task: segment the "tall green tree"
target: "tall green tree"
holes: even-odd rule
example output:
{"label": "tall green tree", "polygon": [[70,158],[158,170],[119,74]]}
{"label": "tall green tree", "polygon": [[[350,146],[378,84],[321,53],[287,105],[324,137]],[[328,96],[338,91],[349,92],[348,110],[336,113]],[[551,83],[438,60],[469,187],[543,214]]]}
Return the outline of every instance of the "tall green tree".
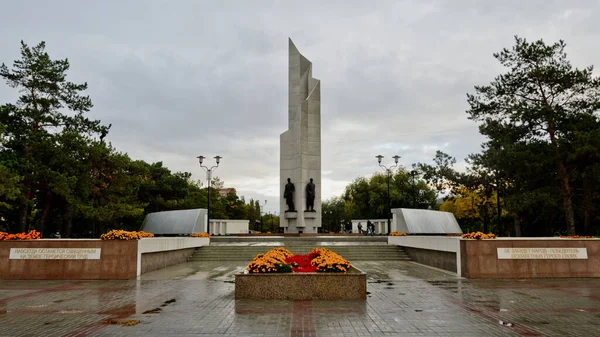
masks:
{"label": "tall green tree", "polygon": [[[351,219],[368,218],[373,219],[378,218],[383,219],[387,218],[387,175],[380,173],[376,173],[369,179],[362,177],[356,179],[346,187],[342,197],[344,201],[344,215],[343,219],[347,220]],[[418,172],[414,175],[405,169],[398,169],[390,178],[390,203],[392,208],[421,208],[436,207],[436,193],[420,176]]]}
{"label": "tall green tree", "polygon": [[21,177],[19,188],[22,196],[17,200],[19,211],[18,228],[22,231],[26,230],[31,208],[35,205],[34,195],[40,189],[51,190],[51,181],[55,176],[46,166],[43,157],[58,149],[53,146],[57,134],[74,131],[89,136],[96,136],[103,139],[110,127],[102,126],[98,120],[90,120],[83,115],[93,107],[90,97],[81,94],[87,89],[87,83],[78,84],[65,80],[69,64],[68,60],[52,60],[45,51],[45,43],[41,42],[33,48],[21,41],[21,59],[14,61],[12,70],[3,63],[0,67],[0,75],[10,87],[19,89],[21,95],[15,104],[5,104],[0,111],[0,122],[6,126],[5,135],[6,141],[3,147],[3,156],[11,169],[20,173]]}
{"label": "tall green tree", "polygon": [[[346,201],[341,197],[333,197],[333,198],[326,200],[322,202],[322,221],[323,229],[332,232],[338,232],[341,230],[340,226],[340,222],[343,220],[348,219],[346,211],[346,204],[351,204],[351,201]],[[351,206],[347,207],[351,209]]]}
{"label": "tall green tree", "polygon": [[566,152],[560,141],[568,134],[577,130],[573,128],[579,119],[591,116],[600,108],[600,80],[593,76],[593,66],[582,69],[574,68],[568,60],[565,50],[566,44],[562,41],[548,45],[541,40],[530,42],[523,38],[515,37],[515,45],[510,49],[505,49],[493,55],[508,71],[498,76],[488,86],[475,86],[475,94],[468,94],[467,98],[470,108],[467,112],[469,118],[480,123],[480,132],[492,141],[510,140],[510,143],[547,143],[552,152],[560,184],[564,214],[569,234],[575,234],[576,230],[573,202],[574,193],[571,182],[572,173],[567,165]]}

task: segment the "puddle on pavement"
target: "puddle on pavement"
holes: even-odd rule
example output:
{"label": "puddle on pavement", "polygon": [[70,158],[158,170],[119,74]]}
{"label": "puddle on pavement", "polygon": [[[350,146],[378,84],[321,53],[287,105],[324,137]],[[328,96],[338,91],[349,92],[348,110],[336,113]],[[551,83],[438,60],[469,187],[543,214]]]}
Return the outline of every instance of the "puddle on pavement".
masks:
{"label": "puddle on pavement", "polygon": [[141,276],[141,280],[177,280],[181,279],[190,280],[218,280],[222,281],[233,280],[235,274],[242,273],[246,266],[246,262],[235,261],[211,262],[199,262],[194,261],[173,266],[160,270],[147,273]]}
{"label": "puddle on pavement", "polygon": [[[235,278],[235,274],[243,273],[247,263],[246,261],[223,261],[219,262],[215,261],[206,262],[194,261],[173,266],[160,270],[147,273],[141,276],[141,280],[175,280],[179,279],[192,280],[204,280],[233,281]],[[424,280],[438,283],[433,285],[440,286],[439,282],[451,282],[460,279],[455,275],[445,273],[413,263],[405,261],[354,261],[353,265],[367,273],[368,281],[377,280],[407,281]]]}

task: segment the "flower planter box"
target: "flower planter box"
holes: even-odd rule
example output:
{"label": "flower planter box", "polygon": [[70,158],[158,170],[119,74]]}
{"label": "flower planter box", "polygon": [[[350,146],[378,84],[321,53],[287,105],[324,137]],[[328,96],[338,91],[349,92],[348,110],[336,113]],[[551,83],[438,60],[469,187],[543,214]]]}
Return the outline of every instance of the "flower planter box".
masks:
{"label": "flower planter box", "polygon": [[349,273],[263,273],[235,274],[235,299],[303,300],[333,300],[366,299],[367,293],[366,273],[352,267]]}

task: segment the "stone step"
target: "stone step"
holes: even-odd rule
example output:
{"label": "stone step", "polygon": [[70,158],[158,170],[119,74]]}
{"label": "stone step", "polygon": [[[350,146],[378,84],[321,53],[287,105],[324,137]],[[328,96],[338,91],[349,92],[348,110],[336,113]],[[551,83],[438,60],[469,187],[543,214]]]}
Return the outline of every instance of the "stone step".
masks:
{"label": "stone step", "polygon": [[[239,256],[230,256],[228,257],[208,257],[196,258],[194,257],[188,260],[191,262],[216,261],[247,261],[247,262],[251,261],[255,257],[248,257],[244,258]],[[346,258],[346,260],[351,261],[409,261],[412,260],[408,257],[379,257],[375,259],[374,258],[360,257],[353,257],[351,258]]]}
{"label": "stone step", "polygon": [[278,236],[275,235],[271,236],[250,236],[246,237],[242,236],[211,236],[211,243],[223,243],[246,242],[314,242],[381,242],[388,243],[388,236],[366,236],[362,235],[346,236],[339,236],[333,235],[329,236],[325,235],[317,236],[302,236],[298,237],[292,236]]}
{"label": "stone step", "polygon": [[279,241],[257,242],[211,242],[209,246],[279,246],[309,246],[322,245],[333,246],[337,245],[346,246],[386,246],[390,245],[386,242],[378,241],[359,242],[353,241],[330,241],[319,240],[315,241]]}
{"label": "stone step", "polygon": [[[408,255],[403,252],[390,251],[382,252],[363,252],[341,251],[334,251],[338,254],[344,256],[374,256],[401,255]],[[264,251],[255,252],[251,251],[243,252],[218,252],[204,251],[200,251],[195,255],[212,256],[234,255],[253,256],[265,253]],[[291,253],[298,254],[306,254],[310,251],[294,251]]]}
{"label": "stone step", "polygon": [[[369,261],[390,260],[405,261],[411,259],[401,247],[387,245],[333,245],[324,247],[332,250],[350,261],[354,260]],[[232,246],[230,245],[216,246],[211,245],[199,248],[191,258],[190,261],[251,261],[256,255],[267,252],[275,246]],[[298,254],[307,254],[316,246],[304,244],[296,246],[284,246],[293,253]]]}
{"label": "stone step", "polygon": [[[243,256],[225,256],[223,257],[192,257],[189,261],[199,262],[206,261],[245,261],[249,262],[254,258],[253,256],[244,258]],[[410,258],[408,256],[404,257],[393,257],[389,256],[385,257],[378,257],[374,258],[355,256],[357,257],[351,257],[345,258],[350,261],[410,261]]]}
{"label": "stone step", "polygon": [[400,248],[398,246],[390,245],[275,245],[271,246],[263,245],[256,245],[250,246],[246,245],[242,246],[230,245],[210,245],[208,246],[204,246],[200,249],[223,250],[233,250],[237,251],[244,250],[268,250],[279,247],[283,247],[290,250],[297,249],[304,249],[325,248],[333,250],[335,249],[356,250],[397,250]]}
{"label": "stone step", "polygon": [[267,251],[279,247],[283,247],[293,252],[299,250],[306,251],[310,251],[316,248],[325,248],[330,250],[339,251],[343,250],[346,251],[350,250],[355,251],[394,251],[399,249],[394,246],[373,247],[365,246],[356,247],[338,246],[317,246],[319,247],[311,246],[302,247],[300,246],[277,246],[270,247],[266,246],[254,247],[239,247],[211,246],[201,248],[204,250],[219,251]]}
{"label": "stone step", "polygon": [[[407,253],[399,253],[393,252],[391,253],[374,253],[370,254],[358,253],[343,253],[345,254],[337,253],[341,256],[347,258],[359,256],[360,257],[368,257],[372,258],[385,257],[408,257]],[[246,257],[250,256],[253,257],[260,254],[262,253],[255,254],[253,253],[236,253],[238,254],[230,253],[201,253],[196,254],[193,256],[212,257],[242,256]]]}

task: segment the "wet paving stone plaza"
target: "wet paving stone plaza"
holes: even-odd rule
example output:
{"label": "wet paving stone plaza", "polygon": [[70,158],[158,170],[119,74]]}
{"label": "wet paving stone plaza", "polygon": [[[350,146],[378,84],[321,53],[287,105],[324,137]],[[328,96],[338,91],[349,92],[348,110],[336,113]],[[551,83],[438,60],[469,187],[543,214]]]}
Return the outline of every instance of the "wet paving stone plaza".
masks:
{"label": "wet paving stone plaza", "polygon": [[141,280],[119,281],[0,281],[0,336],[463,336],[600,336],[600,281],[596,279],[550,279],[468,280],[409,261],[386,261],[380,262],[358,261],[353,264],[368,273],[368,297],[366,301],[263,301],[234,299],[234,274],[245,268],[246,262],[227,261],[206,263],[190,262],[144,274]]}

